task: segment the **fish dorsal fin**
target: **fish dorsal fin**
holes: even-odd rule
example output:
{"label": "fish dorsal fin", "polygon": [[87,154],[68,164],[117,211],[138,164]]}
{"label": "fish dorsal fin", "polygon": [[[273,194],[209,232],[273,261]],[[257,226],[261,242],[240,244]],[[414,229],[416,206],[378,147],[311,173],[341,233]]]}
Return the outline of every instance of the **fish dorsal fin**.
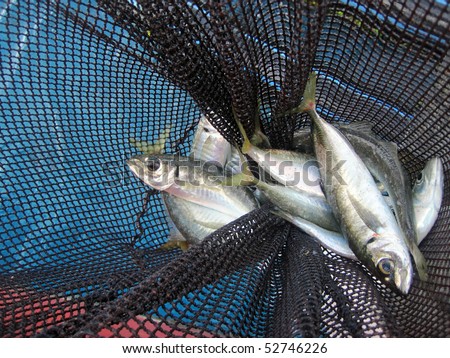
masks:
{"label": "fish dorsal fin", "polygon": [[130,144],[145,154],[162,154],[164,150],[166,142],[170,135],[171,127],[172,126],[168,126],[160,136],[159,139],[152,143],[145,141],[140,141],[133,138],[129,139]]}
{"label": "fish dorsal fin", "polygon": [[383,146],[394,158],[397,158],[398,156],[398,147],[394,142],[384,141],[380,141],[379,144]]}
{"label": "fish dorsal fin", "polygon": [[352,130],[358,132],[373,136],[375,135],[373,131],[373,124],[367,121],[356,121],[348,124],[344,124],[339,126],[339,128]]}
{"label": "fish dorsal fin", "polygon": [[341,125],[339,127],[340,129],[347,130],[354,132],[363,134],[367,136],[371,136],[377,140],[379,145],[384,147],[386,151],[387,151],[394,157],[398,157],[398,149],[397,145],[393,142],[382,140],[373,132],[373,126],[371,122],[365,121],[360,121],[356,122],[353,122],[349,124]]}

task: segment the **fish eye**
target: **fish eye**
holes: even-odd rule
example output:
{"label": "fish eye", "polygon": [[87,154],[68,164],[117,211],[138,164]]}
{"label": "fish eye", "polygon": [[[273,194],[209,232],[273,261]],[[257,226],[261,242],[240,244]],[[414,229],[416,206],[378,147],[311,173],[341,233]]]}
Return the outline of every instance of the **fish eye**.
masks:
{"label": "fish eye", "polygon": [[148,170],[152,171],[156,171],[160,168],[161,164],[161,160],[156,158],[152,158],[146,161],[148,162],[146,163]]}
{"label": "fish eye", "polygon": [[208,133],[211,131],[206,127],[204,127],[203,130]]}
{"label": "fish eye", "polygon": [[423,180],[423,174],[424,173],[420,172],[417,177],[417,181],[420,182]]}
{"label": "fish eye", "polygon": [[389,275],[393,272],[394,268],[394,263],[392,260],[385,258],[379,261],[378,265],[377,265],[380,272],[385,275]]}

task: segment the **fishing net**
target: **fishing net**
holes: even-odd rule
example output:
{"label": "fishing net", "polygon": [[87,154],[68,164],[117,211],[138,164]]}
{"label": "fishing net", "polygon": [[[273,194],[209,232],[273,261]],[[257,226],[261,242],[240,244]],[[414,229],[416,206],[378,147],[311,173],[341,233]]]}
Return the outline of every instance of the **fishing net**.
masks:
{"label": "fishing net", "polygon": [[[450,337],[450,127],[448,118],[450,103],[450,10],[446,1],[289,1],[269,0],[247,1],[141,1],[137,0],[11,1],[0,4],[1,103],[0,212],[0,336],[95,337],[367,337],[377,336]],[[138,152],[128,144],[130,138],[153,142],[169,127],[171,132],[165,152],[187,154],[201,113],[214,113],[211,122],[229,142],[243,142],[233,118],[233,110],[251,135],[259,101],[262,126],[273,147],[291,149],[294,130],[309,125],[306,115],[276,116],[298,105],[311,69],[318,73],[318,111],[329,123],[369,120],[380,137],[398,143],[400,159],[413,180],[432,156],[442,157],[446,177],[443,203],[435,227],[420,247],[429,264],[429,282],[415,281],[407,297],[389,290],[360,264],[329,252],[295,227],[270,213],[270,206],[264,206],[223,227],[187,251],[162,249],[169,231],[159,192],[151,191],[131,175],[124,161]]]}

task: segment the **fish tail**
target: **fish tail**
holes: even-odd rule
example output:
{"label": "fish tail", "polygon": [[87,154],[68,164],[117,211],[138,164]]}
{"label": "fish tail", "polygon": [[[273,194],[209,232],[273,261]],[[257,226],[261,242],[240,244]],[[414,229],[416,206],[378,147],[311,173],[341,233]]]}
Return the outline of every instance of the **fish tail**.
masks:
{"label": "fish tail", "polygon": [[247,154],[249,151],[252,145],[242,124],[237,117],[237,116],[233,107],[233,113],[234,117],[239,129],[242,136],[243,136],[244,142],[241,149],[242,153]]}
{"label": "fish tail", "polygon": [[283,113],[277,117],[295,114],[300,113],[310,112],[314,112],[316,107],[315,96],[316,89],[317,73],[313,71],[310,73],[304,92],[302,101],[300,105],[288,111]]}
{"label": "fish tail", "polygon": [[140,141],[133,138],[129,139],[130,144],[145,154],[161,154],[164,150],[167,139],[170,137],[171,125],[169,125],[163,132],[157,140],[153,143],[145,141]]}
{"label": "fish tail", "polygon": [[231,186],[244,186],[255,185],[258,183],[258,179],[254,176],[249,167],[248,162],[242,153],[239,150],[239,153],[241,160],[242,169],[241,173],[236,174],[232,176],[227,177],[226,179],[222,181],[222,185]]}
{"label": "fish tail", "polygon": [[260,117],[260,113],[261,101],[262,100],[258,99],[258,103],[257,110],[255,113],[254,121],[255,127],[254,133],[252,137],[250,142],[254,145],[261,148],[270,148],[270,143],[266,135],[263,133],[262,128]]}
{"label": "fish tail", "polygon": [[317,73],[315,72],[311,72],[307,82],[306,85],[304,93],[302,102],[299,107],[301,107],[302,112],[308,112],[314,110],[315,110],[316,103],[315,98],[316,89]]}
{"label": "fish tail", "polygon": [[160,249],[165,250],[169,250],[178,248],[182,250],[182,251],[186,251],[189,247],[190,245],[187,241],[183,240],[170,240],[164,244],[161,247],[160,245]]}

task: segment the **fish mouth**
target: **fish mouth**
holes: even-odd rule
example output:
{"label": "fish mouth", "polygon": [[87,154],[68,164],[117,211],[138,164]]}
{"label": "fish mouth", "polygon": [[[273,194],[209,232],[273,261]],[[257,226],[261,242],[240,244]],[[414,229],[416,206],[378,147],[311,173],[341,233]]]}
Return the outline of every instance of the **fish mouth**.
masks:
{"label": "fish mouth", "polygon": [[126,163],[129,167],[132,173],[138,178],[140,178],[142,173],[143,167],[141,161],[135,158],[131,158],[127,160],[126,159]]}
{"label": "fish mouth", "polygon": [[412,274],[406,269],[401,269],[397,271],[396,271],[394,275],[394,281],[395,285],[400,292],[406,295],[409,291],[412,283]]}

